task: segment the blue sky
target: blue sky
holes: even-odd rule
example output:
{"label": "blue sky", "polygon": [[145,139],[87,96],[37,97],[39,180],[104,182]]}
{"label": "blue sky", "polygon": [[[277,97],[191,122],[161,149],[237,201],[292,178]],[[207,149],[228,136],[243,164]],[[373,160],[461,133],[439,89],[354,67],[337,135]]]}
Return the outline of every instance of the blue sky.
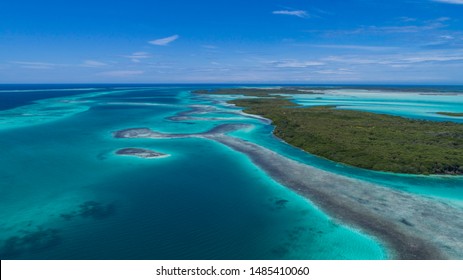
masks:
{"label": "blue sky", "polygon": [[241,0],[151,0],[112,1],[106,0],[78,1],[44,0],[40,1],[4,0],[0,2],[0,83],[145,83],[357,83],[408,84],[463,84],[463,0],[343,0],[332,1],[312,0],[267,0],[263,1]]}

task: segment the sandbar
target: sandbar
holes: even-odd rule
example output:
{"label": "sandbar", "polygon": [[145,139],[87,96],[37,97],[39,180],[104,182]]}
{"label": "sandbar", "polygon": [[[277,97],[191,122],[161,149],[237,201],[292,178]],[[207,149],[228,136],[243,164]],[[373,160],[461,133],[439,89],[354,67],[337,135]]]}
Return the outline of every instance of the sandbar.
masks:
{"label": "sandbar", "polygon": [[322,170],[285,157],[259,145],[234,137],[227,135],[227,133],[251,126],[244,124],[223,124],[203,133],[191,134],[167,134],[155,132],[148,128],[125,129],[114,133],[114,137],[121,138],[184,138],[191,137],[208,139],[223,144],[236,151],[245,154],[257,166],[282,185],[293,190],[309,200],[333,218],[376,237],[388,248],[392,259],[463,259],[463,209],[439,199],[417,195],[351,178]]}
{"label": "sandbar", "polygon": [[128,156],[134,156],[134,157],[150,159],[157,158],[164,158],[170,156],[169,154],[166,154],[154,151],[148,149],[136,148],[124,148],[117,151],[116,152],[117,155]]}

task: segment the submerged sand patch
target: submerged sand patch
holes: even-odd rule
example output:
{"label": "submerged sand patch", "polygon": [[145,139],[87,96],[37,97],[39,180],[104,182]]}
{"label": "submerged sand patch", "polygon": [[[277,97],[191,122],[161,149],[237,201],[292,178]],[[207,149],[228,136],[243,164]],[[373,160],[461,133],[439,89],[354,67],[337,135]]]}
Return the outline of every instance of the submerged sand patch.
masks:
{"label": "submerged sand patch", "polygon": [[448,204],[441,200],[408,193],[321,170],[287,158],[259,145],[237,138],[225,134],[249,126],[244,124],[225,124],[216,127],[209,131],[197,134],[166,134],[155,132],[148,128],[125,129],[114,133],[115,138],[148,138],[155,139],[195,137],[209,139],[223,144],[248,156],[253,163],[278,182],[305,197],[333,217],[343,222],[367,232],[377,237],[386,244],[392,250],[393,258],[404,259],[463,259],[463,209]]}

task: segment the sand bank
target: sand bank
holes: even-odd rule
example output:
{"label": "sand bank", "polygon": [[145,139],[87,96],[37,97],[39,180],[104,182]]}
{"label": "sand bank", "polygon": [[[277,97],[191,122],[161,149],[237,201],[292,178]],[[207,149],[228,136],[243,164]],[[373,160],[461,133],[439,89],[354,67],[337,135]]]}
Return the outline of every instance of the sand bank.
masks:
{"label": "sand bank", "polygon": [[375,236],[385,243],[392,252],[392,258],[403,259],[463,259],[463,209],[448,204],[437,199],[425,197],[388,188],[324,171],[287,158],[261,146],[225,134],[229,132],[249,127],[245,124],[225,124],[216,127],[208,132],[196,134],[164,134],[153,131],[148,128],[139,128],[122,130],[114,133],[114,137],[121,138],[181,138],[192,137],[209,139],[223,144],[246,155],[259,167],[278,182],[307,198],[324,211],[336,219]]}
{"label": "sand bank", "polygon": [[132,156],[142,158],[146,158],[150,159],[155,158],[162,158],[170,156],[170,155],[146,149],[138,148],[124,148],[117,151],[116,152],[117,155],[128,156]]}

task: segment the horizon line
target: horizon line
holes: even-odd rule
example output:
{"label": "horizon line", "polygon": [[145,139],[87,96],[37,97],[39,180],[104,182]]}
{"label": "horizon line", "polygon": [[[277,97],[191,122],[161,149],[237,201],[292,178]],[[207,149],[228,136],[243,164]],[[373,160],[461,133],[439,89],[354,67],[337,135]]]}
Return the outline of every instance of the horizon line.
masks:
{"label": "horizon line", "polygon": [[317,86],[324,85],[329,86],[333,85],[342,86],[463,86],[463,84],[451,83],[412,83],[414,82],[406,83],[377,83],[373,82],[369,83],[316,83],[290,82],[221,82],[212,82],[208,83],[206,82],[198,83],[168,82],[131,82],[125,83],[103,82],[92,83],[72,82],[55,83],[51,82],[47,82],[43,83],[0,83],[0,86],[9,85],[294,85]]}

